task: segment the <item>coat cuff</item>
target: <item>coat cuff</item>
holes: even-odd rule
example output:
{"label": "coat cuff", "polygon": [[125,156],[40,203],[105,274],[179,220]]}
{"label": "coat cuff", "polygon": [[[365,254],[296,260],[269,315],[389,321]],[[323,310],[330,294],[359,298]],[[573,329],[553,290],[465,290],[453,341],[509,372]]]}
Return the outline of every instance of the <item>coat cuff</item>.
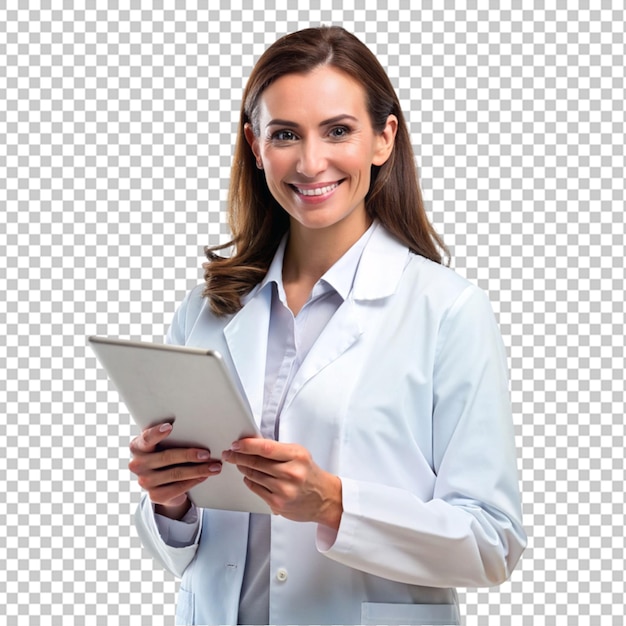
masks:
{"label": "coat cuff", "polygon": [[[182,577],[184,571],[196,554],[200,532],[196,534],[194,543],[183,547],[174,547],[167,544],[163,539],[157,526],[152,504],[145,493],[136,511],[135,520],[136,528],[143,545],[153,557],[166,569],[178,577]],[[202,513],[200,509],[199,524],[201,528]]]}
{"label": "coat cuff", "polygon": [[200,516],[198,508],[193,504],[181,520],[175,520],[159,514],[155,513],[155,505],[151,503],[156,525],[160,535],[164,543],[171,547],[185,547],[197,543],[200,527]]}

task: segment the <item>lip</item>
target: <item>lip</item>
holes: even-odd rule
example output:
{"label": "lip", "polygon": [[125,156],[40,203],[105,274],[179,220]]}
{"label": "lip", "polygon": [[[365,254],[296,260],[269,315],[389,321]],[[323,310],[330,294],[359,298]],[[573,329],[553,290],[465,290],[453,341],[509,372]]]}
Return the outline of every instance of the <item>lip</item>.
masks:
{"label": "lip", "polygon": [[319,203],[324,201],[330,197],[339,187],[345,179],[341,179],[335,181],[310,184],[297,184],[289,183],[289,186],[296,195],[302,202],[311,203]]}

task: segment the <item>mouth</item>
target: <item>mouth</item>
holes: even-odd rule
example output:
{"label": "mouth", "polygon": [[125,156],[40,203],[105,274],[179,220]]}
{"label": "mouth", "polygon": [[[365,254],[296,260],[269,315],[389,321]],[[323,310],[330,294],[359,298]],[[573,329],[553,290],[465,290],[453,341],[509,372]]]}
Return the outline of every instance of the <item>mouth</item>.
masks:
{"label": "mouth", "polygon": [[334,191],[345,179],[326,184],[310,185],[303,186],[292,184],[289,185],[295,192],[304,197],[318,197],[327,195]]}

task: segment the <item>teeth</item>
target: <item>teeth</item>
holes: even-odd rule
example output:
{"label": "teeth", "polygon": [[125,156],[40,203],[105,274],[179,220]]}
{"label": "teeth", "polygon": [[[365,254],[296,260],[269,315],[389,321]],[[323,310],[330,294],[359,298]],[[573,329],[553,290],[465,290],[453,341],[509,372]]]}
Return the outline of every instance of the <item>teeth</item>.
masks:
{"label": "teeth", "polygon": [[312,189],[301,189],[294,185],[298,192],[299,193],[305,196],[319,196],[327,193],[331,191],[337,187],[339,183],[333,183],[333,184],[323,187]]}

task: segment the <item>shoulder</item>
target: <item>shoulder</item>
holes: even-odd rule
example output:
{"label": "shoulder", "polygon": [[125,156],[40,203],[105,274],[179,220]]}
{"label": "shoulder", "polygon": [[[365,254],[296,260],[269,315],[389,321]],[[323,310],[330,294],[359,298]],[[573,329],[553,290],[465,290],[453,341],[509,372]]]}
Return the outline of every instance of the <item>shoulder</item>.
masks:
{"label": "shoulder", "polygon": [[488,299],[483,290],[447,266],[437,263],[419,255],[409,253],[403,276],[402,285],[404,289],[412,291],[413,295],[416,299],[426,299],[438,308],[449,309],[469,298]]}
{"label": "shoulder", "polygon": [[208,300],[203,296],[204,287],[204,283],[202,283],[197,285],[188,291],[180,305],[180,307],[185,313],[185,317],[194,319],[197,318],[204,306],[208,304]]}
{"label": "shoulder", "polygon": [[479,342],[500,341],[499,325],[488,295],[485,291],[450,268],[436,263],[412,253],[406,268],[407,285],[414,290],[413,300],[418,315],[428,314],[436,327],[441,340],[447,338],[461,346],[470,335]]}
{"label": "shoulder", "polygon": [[468,288],[475,287],[472,283],[453,269],[442,264],[437,263],[420,255],[409,253],[405,270],[406,278],[415,282],[415,286],[426,291],[438,293],[445,297],[446,296],[454,297]]}
{"label": "shoulder", "polygon": [[498,325],[489,297],[485,291],[452,269],[448,267],[411,253],[408,258],[398,290],[398,294],[408,317],[421,324],[426,322],[438,333],[448,334],[452,330],[480,334],[486,329],[497,329]]}
{"label": "shoulder", "polygon": [[168,332],[167,339],[167,343],[183,344],[187,344],[190,335],[199,320],[205,320],[209,325],[214,324],[218,324],[220,318],[216,317],[210,308],[208,299],[203,295],[204,289],[204,282],[197,285],[186,293],[184,298],[177,308]]}

